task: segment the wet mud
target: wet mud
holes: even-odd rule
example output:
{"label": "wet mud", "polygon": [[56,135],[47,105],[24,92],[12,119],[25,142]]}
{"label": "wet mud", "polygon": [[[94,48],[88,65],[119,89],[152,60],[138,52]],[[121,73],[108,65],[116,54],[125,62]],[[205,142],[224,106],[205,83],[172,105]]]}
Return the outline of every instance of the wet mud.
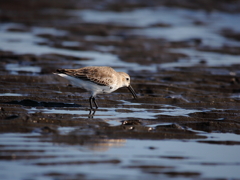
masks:
{"label": "wet mud", "polygon": [[[215,32],[219,37],[224,38],[226,42],[215,46],[211,44],[207,45],[204,38],[199,37],[174,40],[167,37],[153,37],[149,34],[145,36],[141,34],[146,28],[174,28],[174,24],[163,22],[154,22],[147,25],[125,24],[121,20],[118,24],[107,20],[96,22],[90,18],[86,21],[87,13],[79,18],[74,11],[83,10],[120,13],[133,11],[143,8],[165,7],[182,9],[188,11],[202,11],[207,14],[218,12],[233,15],[240,12],[240,1],[220,1],[216,4],[212,1],[139,1],[133,2],[123,1],[19,1],[0,1],[0,18],[2,26],[1,30],[6,36],[6,41],[0,43],[0,131],[1,135],[0,146],[0,166],[5,167],[1,163],[14,161],[38,168],[43,167],[50,167],[49,171],[42,170],[37,173],[37,178],[58,179],[140,179],[138,173],[143,174],[142,178],[153,178],[177,179],[192,178],[201,179],[236,178],[236,170],[232,176],[222,174],[214,176],[191,168],[178,168],[183,164],[205,167],[221,166],[239,168],[239,163],[219,161],[212,162],[193,160],[191,155],[174,153],[154,154],[164,146],[159,147],[158,142],[195,143],[199,145],[213,145],[239,148],[240,140],[210,138],[224,134],[239,137],[240,133],[240,61],[239,57],[240,53],[239,34],[235,29],[219,27]],[[128,72],[131,76],[132,86],[138,95],[138,99],[133,99],[127,89],[120,89],[111,94],[99,95],[97,99],[100,108],[95,111],[89,110],[88,93],[81,89],[74,87],[67,81],[53,74],[57,68],[77,68],[88,66],[106,64],[120,71]],[[99,154],[92,157],[91,152],[107,152],[112,148],[123,148],[126,144],[136,152],[140,146],[149,153],[132,155],[129,163],[125,163],[130,155],[123,150],[123,157],[112,154]],[[92,173],[84,168],[89,167],[98,167],[99,164],[108,167],[113,166],[117,169],[121,169],[122,176],[117,172],[96,175],[101,168]],[[192,26],[201,28],[209,26],[200,18],[191,20]],[[18,173],[21,179],[32,178],[34,173],[24,170]],[[73,169],[69,172],[65,171],[68,166],[75,167],[84,167],[80,172]],[[4,172],[2,176],[8,179],[13,179],[9,173]],[[166,152],[174,152],[179,150],[178,149],[166,149]],[[40,146],[30,145],[26,143],[38,142]],[[169,162],[184,162],[177,166]],[[16,49],[12,44],[22,43]],[[57,146],[66,148],[60,152]],[[138,141],[146,144],[137,146]],[[85,155],[76,152],[86,152],[90,153]],[[71,154],[73,148],[78,151]],[[158,158],[162,163],[155,162]],[[54,151],[59,153],[54,156]]]}

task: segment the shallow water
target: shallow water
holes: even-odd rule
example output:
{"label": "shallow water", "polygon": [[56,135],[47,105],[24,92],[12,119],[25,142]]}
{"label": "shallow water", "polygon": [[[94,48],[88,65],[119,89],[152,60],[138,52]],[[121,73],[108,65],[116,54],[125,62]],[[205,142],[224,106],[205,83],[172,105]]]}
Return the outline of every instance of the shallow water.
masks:
{"label": "shallow water", "polygon": [[[156,69],[155,65],[146,66],[142,66],[136,63],[129,63],[123,62],[115,55],[111,53],[107,52],[104,53],[95,51],[79,51],[66,49],[62,49],[51,47],[47,45],[39,45],[39,43],[43,43],[47,41],[43,38],[37,36],[40,32],[42,33],[52,35],[50,34],[58,35],[58,31],[58,30],[52,28],[48,28],[44,29],[44,28],[35,27],[29,32],[8,32],[7,29],[17,27],[20,25],[18,24],[14,24],[3,24],[2,28],[0,28],[1,35],[0,38],[0,49],[5,51],[9,51],[13,52],[17,54],[33,54],[37,55],[50,54],[56,54],[81,58],[87,58],[90,60],[79,62],[79,64],[87,66],[90,64],[94,64],[100,66],[104,66],[107,64],[110,66],[123,67],[125,68],[119,68],[119,70],[125,69],[146,70],[150,70],[155,71]],[[21,71],[21,70],[39,73],[42,69],[39,67],[22,66],[17,64],[7,64],[6,69],[12,72],[17,71]],[[63,36],[62,31],[60,31],[60,35]],[[56,31],[57,33],[53,33]]]}
{"label": "shallow water", "polygon": [[5,66],[6,70],[10,71],[10,74],[18,74],[19,71],[29,72],[34,73],[34,74],[39,73],[41,72],[41,68],[37,66],[30,66],[15,64],[8,64]]}
{"label": "shallow water", "polygon": [[[204,11],[200,10],[197,11],[195,10],[161,7],[154,8],[141,8],[131,11],[126,12],[122,12],[87,10],[82,10],[72,11],[71,14],[78,16],[87,22],[102,23],[110,23],[126,25],[132,27],[139,27],[140,29],[133,30],[132,32],[130,31],[133,35],[142,35],[151,37],[156,38],[165,38],[172,41],[179,41],[188,39],[197,38],[203,39],[203,45],[216,46],[221,46],[222,44],[229,45],[236,45],[240,46],[239,42],[227,39],[218,34],[222,28],[230,28],[237,31],[240,29],[239,23],[238,23],[240,14],[232,14],[224,13],[216,11],[209,14]],[[167,26],[165,27],[150,27],[157,24],[162,24]],[[193,23],[198,21],[204,25],[197,25]]]}
{"label": "shallow water", "polygon": [[[239,136],[231,134],[224,134],[214,133],[210,135],[202,133],[209,138],[203,139],[203,143],[200,143],[195,140],[187,140],[183,141],[175,140],[159,140],[109,139],[103,142],[87,144],[87,140],[83,145],[72,145],[60,143],[45,142],[37,133],[27,134],[2,134],[0,139],[2,162],[0,165],[1,169],[1,177],[7,180],[31,178],[38,179],[52,179],[51,174],[54,174],[61,179],[65,177],[77,177],[81,174],[88,179],[100,178],[101,179],[136,179],[138,178],[143,179],[148,177],[153,179],[162,178],[170,179],[176,176],[184,178],[195,178],[200,177],[205,178],[221,178],[234,179],[240,177],[239,166],[240,159],[239,154],[240,146],[224,145],[212,144],[204,143],[204,141],[230,141],[234,140],[239,142]],[[15,169],[13,174],[8,172]],[[48,139],[51,137],[45,137]]]}
{"label": "shallow water", "polygon": [[204,64],[215,67],[227,66],[231,64],[239,64],[240,62],[239,63],[240,56],[238,55],[221,54],[212,52],[203,52],[192,49],[185,48],[185,49],[170,50],[173,52],[184,53],[191,57],[191,59],[188,58],[184,59],[184,58],[179,60],[178,62],[166,63],[160,65],[160,68],[166,69],[164,68],[184,67],[188,67],[195,66],[201,64],[201,61],[207,59],[207,60]]}
{"label": "shallow water", "polygon": [[[162,105],[159,109],[154,111],[150,109],[141,108],[141,106],[139,103],[139,107],[132,108],[131,107],[129,112],[129,107],[125,108],[117,108],[119,109],[113,108],[100,108],[95,112],[93,117],[96,118],[100,118],[104,121],[108,123],[110,125],[119,125],[123,124],[121,122],[123,118],[127,118],[132,119],[130,118],[147,119],[155,119],[157,115],[162,115],[174,117],[174,116],[178,117],[184,116],[182,117],[187,116],[192,113],[201,112],[206,112],[210,110],[185,109],[169,105]],[[39,112],[49,114],[63,114],[76,115],[80,117],[88,117],[90,112],[86,111],[86,109],[78,109],[80,108],[70,110],[68,109],[48,109],[44,108],[38,109],[40,108],[31,108],[30,110],[29,108],[29,113],[35,113]],[[133,103],[133,105],[135,104],[136,105],[138,103]]]}
{"label": "shallow water", "polygon": [[[218,12],[214,12],[209,15],[208,13],[201,11],[172,8],[161,7],[159,8],[144,8],[126,12],[108,12],[89,10],[74,11],[70,13],[83,18],[84,22],[105,23],[121,24],[132,27],[139,27],[131,31],[125,32],[134,35],[139,35],[154,38],[161,38],[166,39],[169,41],[190,41],[194,39],[201,39],[201,46],[221,47],[222,46],[235,46],[240,47],[239,41],[225,38],[220,34],[220,30],[226,29],[228,28],[234,31],[239,31],[240,27],[238,22],[240,14],[231,14]],[[177,62],[171,63],[161,63],[160,68],[186,67],[197,65],[199,64],[201,60],[205,60],[208,66],[221,66],[235,64],[239,64],[240,55],[232,55],[209,52],[198,51],[191,48],[178,49],[180,48],[171,50],[169,51],[187,54],[190,59],[182,59]],[[163,24],[168,25],[165,27],[150,27],[155,24]],[[193,22],[201,22],[203,25],[197,25]]]}

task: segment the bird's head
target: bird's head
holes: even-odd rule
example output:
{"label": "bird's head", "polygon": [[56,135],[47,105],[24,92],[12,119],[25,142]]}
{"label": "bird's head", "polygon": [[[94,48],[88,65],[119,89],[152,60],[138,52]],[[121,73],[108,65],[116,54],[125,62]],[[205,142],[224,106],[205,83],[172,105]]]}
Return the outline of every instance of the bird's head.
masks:
{"label": "bird's head", "polygon": [[127,87],[132,94],[135,99],[137,98],[137,96],[134,90],[130,84],[130,77],[127,73],[123,72],[119,72],[119,73],[121,76],[122,83],[122,87]]}

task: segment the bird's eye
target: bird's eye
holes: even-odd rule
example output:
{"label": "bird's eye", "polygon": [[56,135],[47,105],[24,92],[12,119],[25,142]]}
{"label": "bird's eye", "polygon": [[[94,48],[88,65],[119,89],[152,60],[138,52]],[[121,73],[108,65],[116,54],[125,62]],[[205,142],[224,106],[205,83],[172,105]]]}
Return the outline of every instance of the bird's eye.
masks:
{"label": "bird's eye", "polygon": [[126,78],[127,81],[129,81],[129,78]]}

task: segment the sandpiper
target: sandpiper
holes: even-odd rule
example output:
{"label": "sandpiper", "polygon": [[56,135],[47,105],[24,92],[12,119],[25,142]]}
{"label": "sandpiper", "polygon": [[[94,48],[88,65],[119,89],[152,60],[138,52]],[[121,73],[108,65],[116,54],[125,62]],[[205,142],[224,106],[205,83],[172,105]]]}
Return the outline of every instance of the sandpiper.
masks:
{"label": "sandpiper", "polygon": [[130,84],[130,77],[127,73],[121,72],[116,72],[113,68],[104,66],[88,66],[90,67],[86,67],[78,69],[57,69],[57,71],[55,74],[65,78],[70,81],[72,85],[82,88],[88,91],[91,95],[89,99],[90,107],[92,110],[93,108],[92,102],[93,102],[97,110],[98,106],[95,97],[99,94],[110,93],[122,87],[127,87],[132,94],[135,99],[138,97]]}

